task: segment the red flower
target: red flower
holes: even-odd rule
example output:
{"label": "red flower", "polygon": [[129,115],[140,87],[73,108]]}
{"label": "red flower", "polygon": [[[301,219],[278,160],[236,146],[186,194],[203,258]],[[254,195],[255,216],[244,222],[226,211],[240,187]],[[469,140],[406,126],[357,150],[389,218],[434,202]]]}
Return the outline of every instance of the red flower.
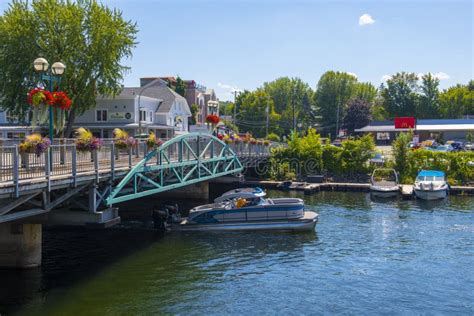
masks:
{"label": "red flower", "polygon": [[221,134],[219,134],[217,135],[218,139],[223,140],[224,136]]}
{"label": "red flower", "polygon": [[69,98],[65,92],[61,91],[56,91],[58,92],[53,92],[53,102],[51,105],[57,108],[64,110],[69,110],[72,104],[72,102]]}
{"label": "red flower", "polygon": [[35,88],[29,91],[27,101],[30,105],[36,106],[45,105],[51,105],[53,102],[53,95],[47,90],[40,88]]}
{"label": "red flower", "polygon": [[220,121],[220,120],[219,116],[212,114],[208,115],[207,114],[206,121],[206,122],[211,124],[213,125],[217,125]]}

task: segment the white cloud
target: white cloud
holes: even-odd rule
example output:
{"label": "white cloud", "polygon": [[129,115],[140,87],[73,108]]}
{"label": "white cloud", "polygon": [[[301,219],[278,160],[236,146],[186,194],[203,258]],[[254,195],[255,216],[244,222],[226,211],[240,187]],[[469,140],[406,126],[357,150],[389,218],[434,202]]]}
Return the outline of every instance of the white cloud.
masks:
{"label": "white cloud", "polygon": [[392,76],[390,75],[384,75],[381,77],[381,81],[385,82],[386,81],[390,79],[391,79]]}
{"label": "white cloud", "polygon": [[366,13],[359,17],[359,25],[362,26],[369,25],[375,23],[375,21],[372,17],[372,16]]}
{"label": "white cloud", "polygon": [[450,79],[450,76],[447,74],[443,72],[439,72],[435,74],[434,73],[434,77],[438,78],[440,80],[445,80]]}
{"label": "white cloud", "polygon": [[355,73],[349,72],[345,72],[348,74],[354,76],[357,80],[358,77]]}
{"label": "white cloud", "polygon": [[235,92],[235,91],[239,92],[242,91],[241,89],[236,86],[233,86],[228,84],[224,84],[218,81],[217,86],[220,88],[226,92],[226,93],[231,94]]}
{"label": "white cloud", "polygon": [[[443,72],[439,72],[437,73],[431,73],[433,77],[434,77],[441,81],[441,80],[445,80],[450,79],[450,76],[447,74]],[[420,79],[420,81],[425,74],[423,73],[418,73],[418,79]]]}

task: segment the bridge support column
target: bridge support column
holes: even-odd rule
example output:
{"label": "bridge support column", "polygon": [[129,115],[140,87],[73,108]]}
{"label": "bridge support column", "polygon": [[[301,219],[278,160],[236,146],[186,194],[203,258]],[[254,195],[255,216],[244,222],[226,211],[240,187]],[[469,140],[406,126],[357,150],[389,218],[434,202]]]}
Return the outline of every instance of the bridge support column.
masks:
{"label": "bridge support column", "polygon": [[0,224],[0,268],[27,268],[36,267],[41,265],[42,239],[42,224],[32,224],[16,223],[4,223]]}

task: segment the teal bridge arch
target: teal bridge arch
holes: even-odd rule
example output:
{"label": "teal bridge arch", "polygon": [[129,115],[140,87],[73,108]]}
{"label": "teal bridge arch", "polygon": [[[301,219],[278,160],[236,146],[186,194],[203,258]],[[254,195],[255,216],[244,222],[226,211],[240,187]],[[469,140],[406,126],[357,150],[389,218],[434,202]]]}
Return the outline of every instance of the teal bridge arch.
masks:
{"label": "teal bridge arch", "polygon": [[106,200],[106,204],[110,205],[154,194],[223,176],[242,172],[243,166],[235,152],[224,142],[211,134],[191,133],[189,134],[181,135],[167,141],[157,148],[147,153],[145,157],[133,167],[130,171],[111,191]]}

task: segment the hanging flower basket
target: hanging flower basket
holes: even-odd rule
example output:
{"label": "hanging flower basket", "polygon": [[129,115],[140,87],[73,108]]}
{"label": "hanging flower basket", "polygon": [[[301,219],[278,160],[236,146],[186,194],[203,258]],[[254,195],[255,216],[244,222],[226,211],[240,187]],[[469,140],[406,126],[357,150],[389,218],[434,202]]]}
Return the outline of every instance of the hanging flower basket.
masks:
{"label": "hanging flower basket", "polygon": [[30,90],[28,94],[27,102],[34,107],[46,106],[50,105],[54,102],[53,95],[48,91],[44,89],[40,88],[35,88],[31,90]]}
{"label": "hanging flower basket", "polygon": [[26,137],[21,143],[20,142],[19,149],[20,153],[24,154],[27,153],[35,153],[38,157],[43,153],[47,151],[51,144],[51,140],[47,137],[43,137],[39,134],[32,134],[27,136]]}
{"label": "hanging flower basket", "polygon": [[127,132],[121,129],[117,128],[116,127],[113,131],[114,136],[116,140],[115,139],[115,144],[118,149],[126,149],[134,147],[137,143],[136,139],[130,136],[129,136]]}
{"label": "hanging flower basket", "polygon": [[91,152],[97,150],[98,150],[102,147],[103,143],[103,141],[99,138],[95,137],[90,130],[81,127],[76,130],[76,138],[75,142],[77,150],[83,152]]}
{"label": "hanging flower basket", "polygon": [[162,145],[163,143],[163,141],[159,138],[157,138],[155,133],[151,132],[150,133],[146,141],[147,147],[151,150]]}
{"label": "hanging flower basket", "polygon": [[217,125],[220,121],[220,120],[219,116],[212,114],[208,115],[207,114],[206,121],[206,122],[213,125],[213,126]]}
{"label": "hanging flower basket", "polygon": [[62,110],[68,110],[71,108],[72,102],[64,91],[57,91],[52,93],[53,100],[51,104],[52,107],[58,108]]}

